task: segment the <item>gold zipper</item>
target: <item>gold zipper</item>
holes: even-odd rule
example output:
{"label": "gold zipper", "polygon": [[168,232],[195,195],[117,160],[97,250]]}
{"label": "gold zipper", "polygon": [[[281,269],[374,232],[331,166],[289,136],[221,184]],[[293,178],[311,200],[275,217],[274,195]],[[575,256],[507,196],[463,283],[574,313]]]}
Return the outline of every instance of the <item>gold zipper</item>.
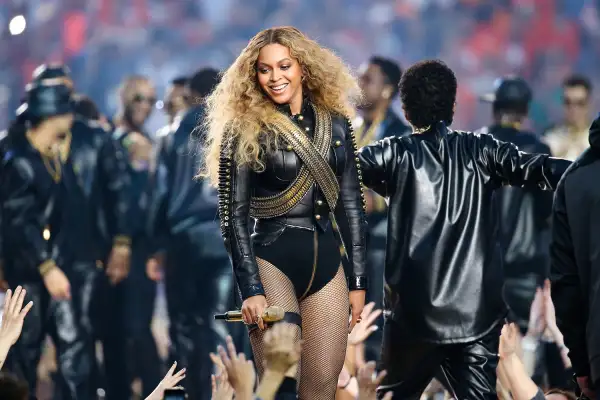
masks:
{"label": "gold zipper", "polygon": [[299,301],[301,301],[306,297],[310,290],[313,284],[316,272],[318,260],[318,233],[317,228],[315,228],[314,235],[314,256],[312,273],[311,278],[307,287],[307,288],[304,293],[300,298]]}

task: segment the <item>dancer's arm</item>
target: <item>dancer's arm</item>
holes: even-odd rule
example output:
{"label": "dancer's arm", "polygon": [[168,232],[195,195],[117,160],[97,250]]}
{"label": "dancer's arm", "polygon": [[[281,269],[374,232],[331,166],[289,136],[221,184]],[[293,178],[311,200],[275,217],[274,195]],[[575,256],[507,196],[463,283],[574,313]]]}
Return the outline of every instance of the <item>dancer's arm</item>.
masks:
{"label": "dancer's arm", "polygon": [[358,150],[351,124],[348,120],[346,139],[346,153],[347,163],[341,180],[340,195],[348,221],[351,248],[346,248],[351,262],[351,271],[348,277],[348,287],[350,291],[350,303],[352,316],[351,327],[356,324],[365,304],[365,292],[367,288],[366,249],[366,225],[365,202],[362,183],[362,175],[359,162],[355,160]]}
{"label": "dancer's arm", "polygon": [[507,142],[502,142],[487,134],[473,135],[476,144],[478,160],[490,176],[503,184],[521,187],[536,187],[546,190],[555,190],[561,177],[571,164],[568,160],[550,157],[546,154],[533,154],[521,152],[515,144]]}
{"label": "dancer's arm", "polygon": [[397,138],[386,138],[375,143],[361,148],[358,154],[358,160],[362,173],[364,185],[383,197],[388,197],[392,194],[394,186],[393,176],[398,152]]}
{"label": "dancer's arm", "polygon": [[222,235],[232,263],[241,295],[244,300],[251,297],[265,294],[264,289],[260,279],[258,267],[251,242],[250,233],[250,201],[253,182],[252,181],[253,173],[249,165],[237,165],[232,155],[234,143],[225,136],[220,160],[219,185],[218,189],[219,199],[219,212]]}

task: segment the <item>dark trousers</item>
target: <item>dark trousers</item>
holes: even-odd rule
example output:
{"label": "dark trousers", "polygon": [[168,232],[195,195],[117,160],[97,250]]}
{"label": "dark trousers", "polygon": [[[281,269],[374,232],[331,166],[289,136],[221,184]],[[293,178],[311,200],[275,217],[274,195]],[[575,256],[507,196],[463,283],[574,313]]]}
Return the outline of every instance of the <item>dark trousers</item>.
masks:
{"label": "dark trousers", "polygon": [[231,272],[229,258],[209,258],[198,256],[198,250],[187,246],[183,243],[175,244],[168,250],[165,277],[166,296],[170,322],[169,331],[171,342],[171,358],[178,363],[178,369],[185,367],[187,376],[184,385],[190,399],[209,400],[211,396],[211,388],[210,377],[213,370],[213,366],[208,352],[215,352],[217,344],[224,344],[224,337],[227,333],[227,327],[217,324],[214,320],[214,314],[226,312],[232,291]]}
{"label": "dark trousers", "polygon": [[388,319],[384,326],[380,370],[387,369],[387,375],[378,391],[378,397],[382,398],[386,392],[391,391],[396,399],[419,399],[426,387],[433,378],[437,378],[458,400],[497,399],[496,388],[496,369],[498,362],[497,355],[501,325],[494,328],[489,334],[478,340],[463,344],[436,344],[422,341],[414,337],[409,337],[404,329],[395,321]]}
{"label": "dark trousers", "polygon": [[131,270],[127,278],[116,285],[111,285],[105,274],[100,277],[101,299],[99,303],[98,337],[102,341],[104,360],[103,371],[107,400],[128,400],[131,396],[131,383],[137,377],[141,378],[143,397],[147,397],[162,379],[163,367],[151,329],[156,293],[156,284],[146,276],[145,265],[148,254],[143,244],[134,240],[132,248]]}
{"label": "dark trousers", "polygon": [[12,289],[21,284],[27,291],[25,302],[34,301],[34,306],[25,319],[21,336],[11,351],[5,368],[27,382],[33,396],[37,385],[37,367],[39,363],[43,344],[46,336],[50,335],[56,348],[58,371],[55,383],[56,392],[54,398],[79,400],[94,399],[96,394],[93,376],[95,361],[95,354],[92,336],[92,328],[90,315],[92,300],[95,296],[95,283],[98,272],[94,262],[83,262],[68,266],[63,269],[69,280],[71,288],[71,300],[52,300],[42,281],[22,282],[8,278]]}

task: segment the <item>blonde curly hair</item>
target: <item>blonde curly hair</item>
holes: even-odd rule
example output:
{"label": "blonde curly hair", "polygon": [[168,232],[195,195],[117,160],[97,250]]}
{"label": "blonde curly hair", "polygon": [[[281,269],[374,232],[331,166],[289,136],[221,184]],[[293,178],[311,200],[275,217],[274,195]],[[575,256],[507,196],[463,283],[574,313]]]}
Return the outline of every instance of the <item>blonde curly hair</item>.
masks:
{"label": "blonde curly hair", "polygon": [[298,61],[304,72],[304,93],[310,94],[311,100],[333,113],[350,117],[354,115],[356,102],[361,99],[361,92],[356,79],[342,60],[331,51],[322,47],[294,27],[276,27],[261,31],[253,38],[234,62],[222,76],[220,82],[206,100],[206,113],[201,127],[206,133],[202,151],[203,161],[200,175],[208,177],[213,186],[217,184],[221,143],[226,139],[235,138],[237,144],[233,154],[234,160],[238,166],[249,164],[255,171],[262,171],[265,167],[261,157],[263,150],[277,148],[277,135],[274,130],[269,130],[277,110],[274,104],[263,92],[258,83],[256,65],[260,49],[269,44],[279,44],[289,48],[291,56]]}

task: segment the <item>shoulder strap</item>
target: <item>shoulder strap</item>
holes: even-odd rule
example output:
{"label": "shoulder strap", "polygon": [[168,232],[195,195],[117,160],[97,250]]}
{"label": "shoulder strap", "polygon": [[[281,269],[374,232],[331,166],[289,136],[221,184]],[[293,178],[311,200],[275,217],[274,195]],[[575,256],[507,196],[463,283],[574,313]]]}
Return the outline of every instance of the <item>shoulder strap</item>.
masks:
{"label": "shoulder strap", "polygon": [[284,140],[292,146],[295,152],[309,171],[312,177],[319,186],[325,197],[331,211],[335,211],[340,191],[339,183],[335,174],[331,168],[327,160],[332,134],[332,125],[331,116],[328,111],[317,105],[313,105],[316,118],[316,129],[315,136],[322,136],[328,139],[323,141],[322,145],[318,149],[313,143],[298,126],[283,114],[278,114],[272,126]]}

